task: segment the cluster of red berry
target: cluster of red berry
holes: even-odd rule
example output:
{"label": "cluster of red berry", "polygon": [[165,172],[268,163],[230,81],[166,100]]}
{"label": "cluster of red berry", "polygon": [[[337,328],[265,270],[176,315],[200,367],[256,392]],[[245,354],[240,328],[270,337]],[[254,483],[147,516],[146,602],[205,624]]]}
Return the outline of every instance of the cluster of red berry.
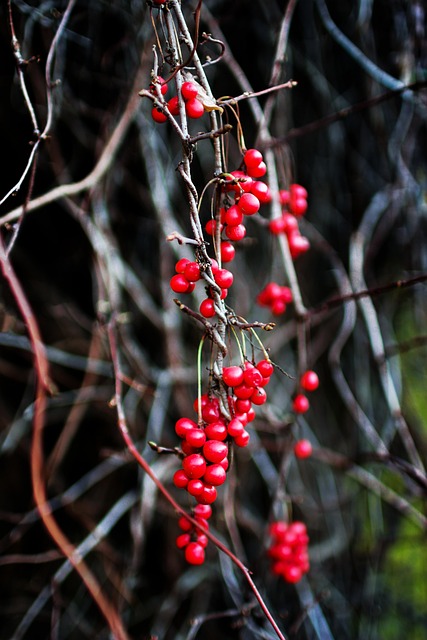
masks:
{"label": "cluster of red berry", "polygon": [[[314,391],[318,388],[319,384],[319,379],[316,373],[312,370],[308,370],[304,373],[303,373],[300,379],[300,389],[306,391],[310,392]],[[307,397],[304,393],[300,392],[295,395],[293,402],[293,410],[297,413],[301,414],[307,412],[310,406],[309,401]]]}
{"label": "cluster of red berry", "polygon": [[[264,182],[256,179],[266,174],[266,166],[261,153],[255,149],[250,149],[245,152],[243,159],[246,171],[235,170],[231,172],[232,180],[224,185],[223,190],[228,196],[234,195],[234,204],[227,201],[220,211],[220,232],[224,231],[225,235],[230,241],[241,241],[246,235],[246,228],[244,224],[244,217],[253,215],[259,211],[261,205],[270,202],[271,194],[268,185]],[[216,230],[216,220],[209,220],[205,228],[208,235],[214,235]]]}
{"label": "cluster of red berry", "polygon": [[306,525],[300,521],[296,521],[290,524],[283,521],[276,521],[271,524],[269,530],[272,540],[268,550],[268,554],[272,561],[272,572],[276,575],[283,577],[286,582],[295,583],[299,582],[304,574],[308,572],[310,566],[308,554],[308,548],[309,538],[307,534]]}
{"label": "cluster of red berry", "polygon": [[245,426],[255,418],[255,412],[252,405],[262,405],[266,400],[267,396],[264,388],[268,383],[273,372],[273,364],[268,360],[262,360],[255,365],[247,361],[243,367],[235,365],[223,368],[222,381],[227,388],[229,409],[233,417],[229,420],[222,415],[219,399],[214,396],[210,397],[206,394],[194,402],[194,410],[200,413],[200,424],[187,417],[179,418],[175,425],[175,432],[181,440],[181,449],[183,454],[182,467],[174,473],[173,482],[176,487],[184,489],[202,506],[211,505],[217,499],[217,487],[225,483],[228,466],[229,442],[233,441],[236,446],[243,447],[248,445],[250,436]]}
{"label": "cluster of red berry", "polygon": [[275,235],[284,234],[287,236],[290,252],[293,259],[295,259],[301,254],[306,252],[310,247],[308,239],[300,233],[297,217],[303,216],[307,208],[307,191],[303,186],[296,184],[291,184],[288,190],[280,190],[280,201],[284,208],[281,217],[273,219],[269,223],[270,232]]}
{"label": "cluster of red berry", "polygon": [[288,287],[280,285],[274,282],[269,282],[258,295],[256,300],[259,305],[269,307],[271,311],[274,315],[280,315],[284,313],[287,306],[293,300],[291,289]]}
{"label": "cluster of red berry", "polygon": [[[202,564],[205,559],[205,549],[208,543],[208,539],[206,535],[202,530],[194,526],[184,515],[178,520],[178,525],[183,532],[176,538],[176,546],[180,549],[184,549],[185,557],[189,564],[198,565]],[[209,527],[208,519],[212,516],[212,510],[210,506],[206,504],[198,504],[193,509],[191,514],[195,521],[203,528],[207,530]]]}
{"label": "cluster of red berry", "polygon": [[[199,263],[186,258],[182,258],[176,263],[175,268],[176,274],[171,278],[170,283],[171,289],[177,293],[190,293],[194,291],[195,283],[202,278],[202,269]],[[232,272],[226,269],[220,268],[216,260],[211,258],[211,266],[212,272],[215,282],[221,290],[221,298],[223,299],[227,296],[229,287],[232,285],[234,278]],[[201,302],[199,310],[202,315],[207,318],[213,317],[216,314],[212,292],[208,291],[208,297]],[[227,258],[226,261],[230,261],[234,256],[234,248],[230,243],[222,242],[221,252]]]}
{"label": "cluster of red berry", "polygon": [[[188,117],[194,119],[198,119],[203,115],[205,110],[203,104],[198,98],[199,89],[195,83],[189,81],[183,83],[181,89],[181,94],[185,104],[185,110]],[[178,96],[172,96],[163,106],[169,111],[171,115],[175,116],[179,115],[179,101]],[[153,120],[158,123],[163,123],[167,121],[167,116],[164,110],[154,106],[151,112]],[[165,96],[168,91],[168,85],[162,77],[158,75],[157,82],[160,86],[161,95]],[[155,94],[155,89],[152,83],[150,86],[150,92]]]}

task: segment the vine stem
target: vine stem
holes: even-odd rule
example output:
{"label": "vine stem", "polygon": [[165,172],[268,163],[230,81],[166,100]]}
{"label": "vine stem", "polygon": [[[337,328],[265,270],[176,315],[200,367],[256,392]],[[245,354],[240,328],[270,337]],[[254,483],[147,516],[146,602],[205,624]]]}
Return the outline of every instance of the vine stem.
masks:
{"label": "vine stem", "polygon": [[286,640],[265,603],[252,577],[250,571],[239,558],[230,551],[227,546],[208,530],[203,527],[179,505],[153,471],[148,463],[138,450],[128,429],[122,398],[122,377],[117,345],[115,315],[107,325],[107,331],[111,357],[115,374],[115,390],[114,399],[117,412],[118,426],[126,446],[129,452],[144,471],[154,483],[160,492],[174,509],[192,523],[195,528],[200,529],[217,548],[228,556],[237,567],[241,570],[262,610],[280,640]]}
{"label": "vine stem", "polygon": [[104,595],[99,583],[75,548],[62,531],[53,516],[49,505],[44,477],[45,463],[43,449],[43,436],[47,406],[47,396],[54,391],[53,386],[50,380],[48,362],[45,347],[35,317],[19,280],[8,257],[3,239],[0,233],[0,263],[3,274],[9,285],[27,328],[34,355],[34,367],[37,375],[36,384],[36,396],[34,405],[33,430],[30,459],[31,463],[31,478],[35,503],[44,525],[55,543],[79,575],[104,617],[113,635],[116,640],[128,640],[128,636],[118,613],[114,607]]}

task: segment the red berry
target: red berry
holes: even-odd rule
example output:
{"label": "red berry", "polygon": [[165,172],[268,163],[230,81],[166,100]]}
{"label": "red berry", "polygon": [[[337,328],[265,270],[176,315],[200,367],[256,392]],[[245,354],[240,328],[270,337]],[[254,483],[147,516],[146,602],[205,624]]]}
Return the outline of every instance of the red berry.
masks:
{"label": "red berry", "polygon": [[233,418],[229,423],[227,427],[228,434],[234,438],[240,435],[245,431],[244,426],[240,420],[236,418]]}
{"label": "red berry", "polygon": [[275,300],[280,297],[281,291],[281,286],[274,282],[271,282],[266,285],[262,291],[258,294],[257,299],[258,304],[268,306]]}
{"label": "red berry", "polygon": [[208,538],[205,534],[200,531],[196,531],[195,535],[195,539],[194,541],[204,548],[206,548],[209,539]]}
{"label": "red berry", "polygon": [[214,302],[211,298],[207,298],[202,301],[199,308],[201,315],[202,315],[206,318],[210,318],[214,316],[215,316],[216,312],[214,306]]}
{"label": "red berry", "polygon": [[233,241],[237,241],[241,240],[245,237],[246,233],[246,229],[244,225],[243,224],[240,224],[236,225],[227,225],[226,230],[225,228],[225,233],[229,239]]}
{"label": "red berry", "polygon": [[257,197],[261,204],[268,204],[271,200],[271,193],[269,188],[267,184],[261,181],[252,181],[250,189],[250,192]]}
{"label": "red berry", "polygon": [[211,504],[216,500],[217,496],[217,491],[215,487],[211,485],[205,485],[205,486],[201,495],[197,496],[196,498],[199,504]]}
{"label": "red berry", "polygon": [[192,479],[193,478],[199,479],[203,476],[206,470],[206,462],[203,456],[197,453],[194,453],[187,456],[183,459],[182,464],[184,470],[188,478]]}
{"label": "red berry", "polygon": [[188,483],[188,478],[184,470],[183,469],[179,469],[174,473],[173,480],[174,485],[178,488],[183,488],[187,487]]}
{"label": "red berry", "polygon": [[201,117],[204,113],[204,107],[202,103],[196,98],[192,98],[185,103],[185,109],[188,117],[190,118],[197,119]]}
{"label": "red berry", "polygon": [[283,575],[286,581],[290,583],[296,583],[300,581],[302,577],[302,571],[300,567],[296,565],[286,565],[283,572]]}
{"label": "red berry", "polygon": [[286,205],[289,201],[289,197],[290,195],[288,190],[280,190],[279,193],[280,202],[282,205]]}
{"label": "red berry", "polygon": [[205,428],[205,433],[207,437],[211,440],[220,441],[224,441],[227,437],[227,428],[224,423],[220,422],[213,422],[215,423],[208,424]]}
{"label": "red berry", "polygon": [[198,89],[197,87],[193,82],[187,81],[182,84],[181,91],[181,95],[183,96],[184,100],[189,100],[197,97],[198,93]]}
{"label": "red berry", "polygon": [[312,452],[312,446],[310,441],[306,439],[301,440],[297,441],[294,447],[294,452],[296,457],[300,459],[305,459],[311,456]]}
{"label": "red berry", "polygon": [[205,557],[205,552],[203,547],[199,543],[195,542],[190,542],[185,549],[185,557],[186,561],[190,564],[196,565],[200,565],[204,563]]}
{"label": "red berry", "polygon": [[195,516],[197,516],[206,519],[206,520],[210,518],[212,514],[212,509],[209,505],[205,505],[199,504],[194,507],[193,511]]}
{"label": "red berry", "polygon": [[295,198],[295,199],[291,197],[291,199],[289,205],[290,209],[295,216],[303,216],[307,209],[307,202],[305,199],[301,198]]}
{"label": "red berry", "polygon": [[186,436],[189,431],[197,428],[197,424],[192,420],[188,418],[184,417],[178,420],[175,425],[175,431],[179,438],[186,438]]}
{"label": "red berry", "polygon": [[307,412],[309,408],[309,401],[306,396],[302,394],[297,394],[299,395],[296,395],[293,401],[293,410],[297,413],[301,414]]}
{"label": "red berry", "polygon": [[226,472],[223,467],[219,464],[213,464],[207,466],[206,471],[203,477],[204,481],[214,486],[218,486],[223,484],[226,479]]}
{"label": "red berry", "polygon": [[[247,425],[248,421],[248,413],[246,412],[235,412],[234,419],[237,419],[244,427]],[[252,404],[251,406],[251,411],[252,409]]]}
{"label": "red berry", "polygon": [[234,387],[239,385],[243,382],[244,374],[243,370],[240,366],[234,365],[235,366],[224,367],[222,374],[222,378],[225,384],[230,387]]}
{"label": "red berry", "polygon": [[234,259],[235,255],[235,248],[230,242],[224,241],[221,244],[220,250],[221,254],[221,259],[223,263],[231,262]]}
{"label": "red berry", "polygon": [[240,413],[245,413],[250,410],[251,406],[251,402],[250,399],[237,399],[235,402],[235,410]]}
{"label": "red berry", "polygon": [[269,229],[272,234],[277,235],[278,235],[285,232],[286,226],[286,225],[285,221],[283,217],[278,217],[280,218],[275,218],[269,221]]}
{"label": "red berry", "polygon": [[211,259],[211,268],[213,276],[218,271],[219,267],[218,263],[215,259]]}
{"label": "red berry", "polygon": [[283,314],[286,310],[286,303],[281,299],[277,299],[272,302],[271,307],[271,312],[275,315],[279,315]]}
{"label": "red berry", "polygon": [[265,162],[261,162],[258,166],[249,168],[248,169],[247,174],[253,178],[258,178],[262,177],[266,174],[267,170],[267,168]]}
{"label": "red berry", "polygon": [[224,442],[216,440],[208,440],[203,447],[203,454],[206,460],[212,463],[219,463],[227,456],[228,452],[228,446]]}
{"label": "red berry", "polygon": [[256,388],[251,397],[251,402],[257,406],[259,406],[265,403],[267,399],[267,395],[265,390],[262,388]]}
{"label": "red berry", "polygon": [[181,530],[185,532],[188,532],[192,530],[193,526],[193,525],[185,516],[181,516],[178,521],[178,525]]}
{"label": "red berry", "polygon": [[263,377],[260,371],[256,367],[252,367],[245,370],[244,375],[244,381],[247,386],[255,387],[261,384]]}
{"label": "red berry", "polygon": [[290,185],[289,194],[290,192],[290,198],[300,198],[307,199],[308,193],[306,189],[301,185],[295,183]]}
{"label": "red berry", "polygon": [[[168,86],[164,79],[160,76],[157,76],[157,80],[156,84],[160,84],[160,90],[162,95],[166,94],[168,90]],[[155,93],[155,88],[153,83],[151,83],[149,89],[151,93]]]}
{"label": "red berry", "polygon": [[306,252],[310,248],[310,244],[307,238],[303,236],[298,233],[292,233],[288,238],[289,247],[292,258],[295,259],[301,254]]}
{"label": "red berry", "polygon": [[232,226],[240,225],[243,221],[244,213],[237,205],[233,205],[225,212],[223,220],[225,224]]}
{"label": "red berry", "polygon": [[316,373],[312,370],[308,370],[301,376],[300,383],[301,387],[307,391],[313,391],[317,389],[319,385],[319,379]]}
{"label": "red berry", "polygon": [[200,265],[196,262],[189,262],[186,266],[183,274],[186,279],[190,282],[195,282],[199,280],[201,276],[201,270]]}
{"label": "red berry", "polygon": [[192,479],[188,481],[187,489],[188,493],[194,497],[200,496],[204,488],[204,484],[202,480],[200,479]]}
{"label": "red berry", "polygon": [[256,149],[250,149],[245,152],[244,157],[243,159],[246,166],[247,167],[256,167],[263,161],[263,157],[261,152]]}
{"label": "red berry", "polygon": [[166,114],[158,108],[154,107],[151,112],[152,119],[156,122],[159,123],[165,123],[168,119]]}
{"label": "red berry", "polygon": [[188,431],[185,438],[187,443],[194,447],[199,448],[203,446],[206,441],[206,436],[204,430],[200,428],[196,428]]}
{"label": "red berry", "polygon": [[189,533],[183,533],[176,538],[176,546],[180,549],[182,549],[186,547],[191,541],[191,537]]}
{"label": "red berry", "polygon": [[232,285],[234,278],[233,273],[226,269],[219,269],[214,276],[215,281],[219,287],[224,288],[228,288]]}
{"label": "red berry", "polygon": [[179,101],[177,96],[173,96],[167,103],[168,108],[171,114],[175,116],[180,114],[179,107]]}
{"label": "red berry", "polygon": [[251,193],[244,193],[240,198],[237,205],[239,209],[240,209],[247,215],[252,215],[259,211],[260,205],[260,201],[256,196]]}
{"label": "red berry", "polygon": [[270,360],[262,360],[256,364],[256,368],[260,371],[263,377],[267,377],[271,376],[274,370],[274,368]]}
{"label": "red berry", "polygon": [[242,383],[234,388],[234,394],[237,398],[242,399],[247,399],[251,398],[253,391],[253,387],[248,385],[244,383]]}
{"label": "red berry", "polygon": [[[206,223],[205,228],[207,234],[212,236],[216,235],[217,221],[216,219],[211,219]],[[220,223],[220,231],[222,231],[223,227],[223,223]]]}
{"label": "red berry", "polygon": [[219,403],[217,399],[213,398],[202,407],[202,417],[205,422],[210,423],[217,422],[220,416]]}
{"label": "red berry", "polygon": [[237,183],[236,185],[232,185],[230,190],[234,191],[236,194],[240,194],[244,192],[251,192],[252,186],[252,178],[242,171],[236,170],[231,172],[231,175],[236,179]]}
{"label": "red berry", "polygon": [[250,440],[250,435],[245,429],[243,432],[234,438],[234,441],[237,446],[242,447],[246,447],[248,444]]}
{"label": "red berry", "polygon": [[179,274],[183,274],[185,270],[185,268],[191,261],[187,258],[182,258],[176,263],[175,268],[176,272]]}
{"label": "red berry", "polygon": [[283,213],[282,218],[284,222],[285,228],[285,233],[286,233],[288,237],[294,233],[297,232],[299,233],[299,229],[298,222],[295,216],[289,213]]}
{"label": "red berry", "polygon": [[173,291],[177,293],[189,293],[190,283],[183,274],[176,274],[171,278],[170,282],[170,286]]}

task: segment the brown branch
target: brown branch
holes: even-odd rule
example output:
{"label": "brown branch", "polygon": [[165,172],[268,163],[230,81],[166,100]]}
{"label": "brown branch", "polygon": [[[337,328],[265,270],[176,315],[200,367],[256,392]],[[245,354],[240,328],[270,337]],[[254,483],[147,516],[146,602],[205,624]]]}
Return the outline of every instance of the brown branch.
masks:
{"label": "brown branch", "polygon": [[414,83],[406,85],[397,89],[391,90],[371,99],[362,101],[312,122],[297,128],[290,130],[285,136],[271,140],[262,146],[265,148],[274,148],[286,144],[291,140],[317,131],[334,123],[344,119],[353,114],[373,107],[386,101],[398,96],[408,90],[416,91],[427,87],[427,81],[419,81]]}
{"label": "brown branch", "polygon": [[304,318],[308,318],[314,315],[319,314],[334,308],[338,307],[347,302],[354,301],[367,297],[375,297],[396,289],[409,287],[427,281],[427,274],[423,274],[406,280],[400,280],[378,287],[367,289],[352,293],[330,298],[321,304],[305,312]]}

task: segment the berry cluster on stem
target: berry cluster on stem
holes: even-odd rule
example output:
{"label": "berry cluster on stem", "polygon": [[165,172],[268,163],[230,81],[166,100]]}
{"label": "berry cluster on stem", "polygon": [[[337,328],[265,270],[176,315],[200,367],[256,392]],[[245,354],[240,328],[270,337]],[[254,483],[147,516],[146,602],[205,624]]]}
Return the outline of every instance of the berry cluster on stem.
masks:
{"label": "berry cluster on stem", "polygon": [[273,574],[282,577],[286,582],[293,583],[299,582],[304,574],[308,572],[310,566],[308,552],[308,547],[309,539],[305,524],[299,520],[289,524],[283,521],[277,521],[270,524],[269,531],[271,538],[271,542],[268,549],[268,555],[271,560],[271,569]]}
{"label": "berry cluster on stem", "polygon": [[280,201],[283,207],[282,214],[280,217],[270,220],[269,225],[270,232],[274,235],[284,234],[287,238],[291,255],[294,260],[300,255],[306,252],[310,248],[310,244],[307,238],[301,234],[299,229],[298,218],[305,214],[307,207],[307,192],[305,188],[298,184],[291,184],[288,190],[280,190]]}
{"label": "berry cluster on stem", "polygon": [[199,506],[211,505],[217,499],[217,488],[225,482],[229,463],[229,447],[232,443],[238,447],[246,447],[249,443],[250,435],[245,426],[255,418],[255,407],[264,404],[267,398],[265,389],[275,368],[269,360],[264,359],[255,364],[246,361],[243,366],[233,365],[223,368],[221,382],[227,393],[228,408],[232,418],[225,417],[221,410],[221,404],[217,397],[205,394],[194,401],[194,409],[199,415],[198,423],[187,417],[179,418],[175,425],[176,435],[181,439],[182,467],[174,473],[173,482],[177,488],[184,489],[195,499]]}

